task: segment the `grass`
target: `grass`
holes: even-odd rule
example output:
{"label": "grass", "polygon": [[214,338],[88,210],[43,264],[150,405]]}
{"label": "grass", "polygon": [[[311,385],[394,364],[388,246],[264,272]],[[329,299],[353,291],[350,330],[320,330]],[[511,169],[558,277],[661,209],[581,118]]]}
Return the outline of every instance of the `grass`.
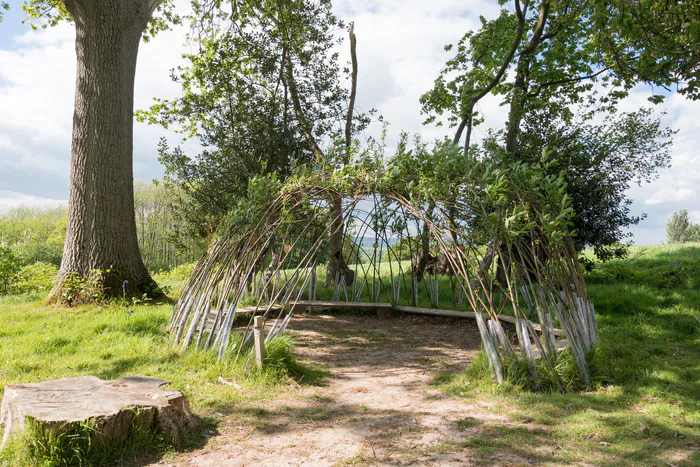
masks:
{"label": "grass", "polygon": [[[484,362],[477,359],[467,372],[439,374],[433,384],[452,397],[483,403],[483,410],[508,416],[509,423],[469,417],[455,421],[455,428],[465,433],[462,444],[436,446],[437,451],[469,450],[475,462],[509,464],[508,456],[534,463],[584,463],[602,465],[700,465],[700,244],[633,248],[629,258],[598,265],[586,278],[597,313],[602,342],[596,350],[596,386],[582,392],[572,384],[568,393],[530,391],[516,377],[527,369],[513,365],[513,383],[496,387],[483,377]],[[305,367],[293,358],[289,336],[273,342],[268,349],[269,363],[264,372],[244,367],[233,355],[219,362],[213,354],[177,350],[163,333],[173,305],[137,305],[85,306],[74,309],[47,308],[40,306],[41,294],[16,297],[0,297],[0,398],[6,385],[90,374],[111,380],[129,374],[142,374],[170,380],[174,388],[182,390],[209,432],[221,419],[232,415],[232,408],[253,418],[265,416],[265,402],[283,393],[293,380],[314,385],[328,376],[323,369]],[[41,452],[28,457],[30,442],[18,442],[0,453],[0,465],[52,465]],[[134,450],[121,450],[109,463],[129,465],[131,459],[145,455],[167,455],[173,449],[149,438]],[[348,415],[336,413],[331,405],[321,410],[293,413],[289,416],[323,422]],[[447,278],[440,282],[441,307],[452,307]],[[176,292],[182,288],[182,278],[171,275],[157,279]],[[340,332],[334,337],[369,342],[377,337],[370,331],[351,336]],[[357,456],[343,465],[371,465],[373,460]],[[242,389],[218,383],[218,376],[237,383]],[[330,298],[330,291],[319,288],[319,299]],[[421,306],[429,306],[426,292],[420,293]],[[567,375],[567,359],[562,357],[561,372]]]}
{"label": "grass", "polygon": [[[700,465],[700,288],[700,244],[633,248],[628,259],[599,264],[587,277],[590,295],[596,307],[601,337],[598,353],[598,384],[591,390],[564,394],[530,392],[517,385],[495,386],[476,375],[480,362],[465,373],[439,375],[434,384],[457,397],[486,399],[495,404],[488,409],[499,414],[508,413],[514,421],[527,420],[531,427],[486,425],[465,444],[485,464],[494,463],[507,451],[537,462],[589,462],[600,465]],[[543,452],[540,447],[544,444],[556,447],[553,452]]]}
{"label": "grass", "polygon": [[19,466],[31,461],[31,465],[50,466],[116,465],[134,465],[144,458],[144,452],[153,451],[166,452],[170,447],[159,433],[144,428],[132,421],[124,439],[117,442],[106,442],[100,439],[100,427],[95,420],[87,420],[58,430],[44,428],[42,425],[29,421],[29,425],[18,439],[13,439],[8,449],[0,450],[0,462],[7,465]]}
{"label": "grass", "polygon": [[[293,343],[289,336],[281,336],[268,343],[266,367],[261,371],[245,364],[247,357],[236,359],[233,351],[219,362],[215,354],[190,351],[181,352],[172,346],[165,330],[173,305],[164,304],[131,306],[117,303],[107,306],[89,305],[73,309],[42,307],[39,301],[43,297],[38,295],[0,297],[0,315],[2,319],[0,330],[0,399],[7,384],[35,382],[73,376],[92,375],[105,379],[116,379],[128,375],[145,375],[169,380],[172,387],[182,391],[200,417],[204,428],[215,426],[218,414],[230,406],[273,399],[293,381],[303,384],[315,384],[327,376],[326,370],[309,368],[297,362],[291,350]],[[28,456],[27,443],[15,443],[11,448],[2,450],[0,465],[60,465],[42,461],[44,456]],[[151,443],[140,454],[162,453],[163,444]],[[220,384],[218,377],[237,382],[238,387]],[[133,456],[134,452],[124,452],[124,456]]]}

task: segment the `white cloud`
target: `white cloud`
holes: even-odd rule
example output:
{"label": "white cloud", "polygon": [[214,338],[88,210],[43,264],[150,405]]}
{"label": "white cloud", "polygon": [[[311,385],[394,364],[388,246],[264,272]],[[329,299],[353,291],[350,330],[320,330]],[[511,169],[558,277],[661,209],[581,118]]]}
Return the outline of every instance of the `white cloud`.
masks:
{"label": "white cloud", "polygon": [[[55,176],[67,194],[74,96],[76,61],[75,57],[74,28],[71,24],[62,24],[57,27],[27,32],[13,38],[14,47],[10,50],[0,50],[0,110],[0,161],[0,166],[19,172],[30,178],[32,172]],[[165,32],[140,47],[135,89],[135,108],[147,108],[155,97],[173,97],[180,93],[179,86],[170,80],[170,69],[181,63],[181,55],[185,49],[179,45],[185,41],[182,30]],[[156,178],[162,171],[157,161],[156,148],[158,138],[169,133],[159,128],[135,123],[134,136],[134,158],[138,176],[145,178]],[[4,172],[0,177],[0,184],[7,185]]]}
{"label": "white cloud", "polygon": [[67,206],[67,200],[60,200],[41,197],[12,191],[0,190],[0,213],[4,213],[17,206]]}
{"label": "white cloud", "polygon": [[644,205],[656,205],[672,203],[679,203],[691,200],[696,197],[695,189],[685,186],[676,186],[672,187],[665,187],[657,190],[651,194],[651,196],[644,200]]}
{"label": "white cloud", "polygon": [[[388,145],[394,145],[400,130],[421,133],[426,141],[452,135],[454,130],[444,127],[423,127],[418,98],[430,88],[450,54],[444,51],[444,45],[457,42],[468,30],[477,27],[479,14],[492,19],[499,11],[498,3],[469,0],[334,0],[334,11],[346,22],[354,21],[358,42],[359,75],[358,108],[365,111],[375,107],[391,124]],[[14,199],[31,199],[18,197],[22,193],[40,200],[67,198],[75,70],[74,31],[70,24],[45,30],[30,31],[13,38],[13,46],[0,51],[0,189],[15,193]],[[632,230],[638,243],[658,243],[665,239],[664,224],[673,211],[685,208],[700,217],[700,197],[697,192],[700,181],[700,118],[700,102],[691,102],[674,94],[658,110],[667,110],[666,122],[678,131],[673,149],[673,167],[662,171],[655,183],[631,189],[634,213],[648,212],[650,217]],[[183,46],[183,30],[162,33],[140,47],[135,93],[135,108],[148,108],[153,97],[170,98],[181,95],[180,87],[170,80],[169,70],[181,63],[181,52],[191,52]],[[150,179],[163,173],[155,155],[159,137],[170,135],[174,144],[179,138],[160,128],[136,123],[134,131],[134,165],[136,178]],[[475,130],[473,138],[478,141],[488,129],[502,127],[508,109],[500,106],[501,99],[490,96],[480,102],[479,110],[486,118],[486,123]],[[640,89],[620,104],[620,110],[631,110],[647,104],[648,90]],[[340,51],[343,62],[347,61],[349,53],[347,42]],[[379,125],[374,124],[366,135],[378,136]],[[186,8],[189,0],[178,0],[178,8]]]}
{"label": "white cloud", "polygon": [[[366,111],[374,107],[391,125],[389,140],[390,145],[396,141],[399,131],[421,132],[425,140],[440,138],[454,131],[445,128],[425,127],[421,124],[425,117],[420,114],[419,96],[431,88],[445,62],[452,55],[444,50],[445,45],[455,43],[470,29],[477,27],[479,13],[491,18],[499,13],[497,3],[470,1],[438,0],[427,2],[423,0],[383,1],[361,0],[341,0],[333,3],[336,13],[346,22],[354,21],[357,38],[358,68],[358,109]],[[347,42],[340,51],[342,61],[348,60],[349,52]],[[376,123],[368,132],[376,137],[380,126]],[[485,101],[483,106],[492,110],[492,104]]]}

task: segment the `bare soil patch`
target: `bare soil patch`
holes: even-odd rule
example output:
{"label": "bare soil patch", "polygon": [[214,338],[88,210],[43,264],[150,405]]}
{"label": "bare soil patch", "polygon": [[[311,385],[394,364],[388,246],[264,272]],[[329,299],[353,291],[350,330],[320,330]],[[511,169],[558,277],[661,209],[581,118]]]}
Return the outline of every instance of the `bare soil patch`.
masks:
{"label": "bare soil patch", "polygon": [[[407,316],[384,320],[371,316],[309,314],[295,317],[290,324],[297,343],[296,352],[302,361],[325,365],[330,372],[330,379],[321,387],[292,386],[281,398],[254,406],[229,407],[223,414],[217,432],[203,448],[165,459],[154,465],[201,466],[245,466],[260,465],[283,466],[404,465],[470,465],[478,461],[464,442],[484,430],[484,424],[500,423],[510,424],[506,416],[495,416],[486,409],[488,402],[463,400],[447,396],[430,385],[439,372],[461,371],[468,366],[480,345],[478,330],[473,321],[448,318]],[[529,459],[505,456],[503,465],[529,464]]]}

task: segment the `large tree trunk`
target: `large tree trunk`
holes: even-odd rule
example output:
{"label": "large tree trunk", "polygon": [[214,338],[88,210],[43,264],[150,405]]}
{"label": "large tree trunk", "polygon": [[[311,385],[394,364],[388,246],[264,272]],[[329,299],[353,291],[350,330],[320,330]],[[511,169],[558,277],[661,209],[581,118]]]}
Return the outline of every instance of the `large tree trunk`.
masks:
{"label": "large tree trunk", "polygon": [[76,37],[77,71],[71,158],[68,225],[62,261],[58,279],[49,296],[49,301],[61,301],[65,279],[75,273],[81,277],[88,277],[91,270],[110,271],[103,276],[106,296],[157,294],[158,288],[144,265],[139,252],[134,211],[133,182],[133,103],[135,70],[140,39],[150,17],[159,0],[64,0],[75,22]]}
{"label": "large tree trunk", "polygon": [[[334,195],[330,201],[331,229],[328,251],[328,259],[326,273],[326,288],[334,283],[337,275],[339,281],[343,275],[348,286],[354,282],[354,272],[348,266],[343,254],[343,246],[345,226],[342,209],[342,196]],[[356,97],[358,68],[356,49],[356,37],[354,33],[354,23],[350,23],[349,34],[352,69],[350,95],[345,130],[345,143],[346,151],[343,163],[348,164],[350,160],[350,155],[352,140],[352,122]]]}
{"label": "large tree trunk", "polygon": [[354,278],[354,272],[349,267],[343,255],[343,247],[345,224],[343,217],[342,206],[342,197],[339,195],[333,195],[330,201],[331,229],[328,248],[328,258],[326,270],[327,275],[325,285],[327,287],[334,283],[337,275],[338,281],[343,275],[345,278],[346,285],[352,285]]}

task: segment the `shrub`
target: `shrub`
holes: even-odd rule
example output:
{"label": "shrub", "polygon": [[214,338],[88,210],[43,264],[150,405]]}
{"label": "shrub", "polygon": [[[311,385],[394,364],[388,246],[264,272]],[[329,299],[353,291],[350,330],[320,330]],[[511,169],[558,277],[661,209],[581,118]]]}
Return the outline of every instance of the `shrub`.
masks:
{"label": "shrub", "polygon": [[[536,360],[537,382],[532,379],[527,360],[519,357],[508,357],[503,359],[503,371],[506,384],[505,388],[515,388],[522,391],[539,392],[558,392],[560,383],[565,392],[585,390],[587,388],[581,383],[578,368],[573,354],[569,349],[559,353],[556,360],[552,362],[556,374],[556,378],[542,360]],[[491,376],[487,357],[483,350],[479,350],[465,374],[467,381],[475,382],[486,388],[497,388]],[[603,384],[608,379],[607,375],[608,369],[605,362],[607,356],[600,346],[595,346],[586,356],[593,387]],[[462,389],[457,382],[453,392],[458,392]]]}
{"label": "shrub", "polygon": [[192,274],[197,264],[196,262],[192,262],[179,265],[173,268],[169,271],[161,274],[165,278],[175,280],[187,280]]}
{"label": "shrub", "polygon": [[11,292],[14,294],[20,294],[34,292],[46,291],[50,290],[55,280],[58,273],[58,268],[53,264],[42,262],[38,262],[31,265],[22,267],[18,273],[16,281],[13,286]]}
{"label": "shrub", "polygon": [[0,295],[8,294],[11,290],[14,283],[17,279],[17,275],[21,268],[19,259],[11,248],[8,246],[0,244]]}
{"label": "shrub", "polygon": [[108,270],[104,271],[97,269],[92,269],[87,277],[81,277],[75,271],[63,280],[63,290],[62,294],[65,304],[69,306],[75,306],[84,303],[93,303],[103,301],[105,297],[104,289],[105,275],[112,271]]}

